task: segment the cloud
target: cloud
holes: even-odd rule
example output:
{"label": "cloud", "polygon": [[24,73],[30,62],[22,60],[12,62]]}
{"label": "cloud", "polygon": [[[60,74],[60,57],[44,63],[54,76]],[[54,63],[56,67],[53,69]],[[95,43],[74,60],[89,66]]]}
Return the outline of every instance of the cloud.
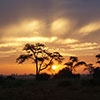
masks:
{"label": "cloud", "polygon": [[4,45],[0,45],[0,57],[9,57],[11,55],[15,54],[17,51],[17,54],[19,50],[16,49],[19,49],[15,46],[11,46],[7,45],[2,44]]}
{"label": "cloud", "polygon": [[[81,43],[77,42],[79,43],[65,44],[64,46],[64,44],[60,46],[60,45],[56,47],[53,49],[58,51],[65,56],[73,56],[71,55],[76,56],[91,56],[89,55],[95,56],[97,52],[98,50],[99,52],[100,45],[98,43],[94,42],[87,42]],[[56,48],[58,47],[59,49]]]}
{"label": "cloud", "polygon": [[90,24],[86,25],[79,29],[79,33],[83,36],[90,34],[96,31],[100,30],[100,22],[91,22],[93,23],[88,23]]}
{"label": "cloud", "polygon": [[68,38],[66,39],[59,39],[55,41],[55,43],[62,44],[67,44],[65,45],[70,44],[71,44],[79,42],[79,41],[75,39]]}
{"label": "cloud", "polygon": [[[68,35],[71,39],[70,35],[73,35],[73,31],[74,31],[86,25],[92,21],[100,20],[100,11],[98,10],[100,7],[100,1],[98,0],[90,0],[86,1],[80,0],[64,0],[60,1],[56,0],[27,0],[10,0],[10,3],[9,1],[1,0],[0,3],[0,26],[1,28],[7,26],[14,26],[11,28],[17,27],[19,27],[15,25],[17,24],[18,25],[19,23],[24,21],[25,20],[43,20],[41,21],[45,22],[45,30],[42,30],[40,29],[42,35],[46,35],[47,31],[48,33],[48,35],[53,32],[54,33],[57,35],[60,34],[61,37],[64,38],[66,34],[71,34],[69,35]],[[74,21],[76,22],[74,28],[73,27]],[[5,33],[1,32],[0,31],[0,36],[1,34],[3,35]],[[44,25],[44,24],[40,22],[39,25]],[[60,28],[62,31],[63,32],[59,32]],[[21,31],[26,35],[28,35],[24,33],[24,31]],[[48,31],[50,28],[50,32],[48,32]],[[70,28],[71,32],[67,30],[69,30]],[[60,25],[58,24],[60,21]],[[29,33],[31,30],[30,28],[30,30]],[[11,34],[10,32],[9,34]],[[18,32],[17,34],[19,34]],[[27,28],[27,25],[26,26]]]}
{"label": "cloud", "polygon": [[27,0],[12,0],[8,1],[4,0],[1,0],[0,3],[0,46],[5,52],[6,47],[10,47],[8,51],[13,50],[12,46],[17,48],[23,45],[28,42],[42,42],[47,43],[48,46],[57,48],[62,48],[63,53],[66,54],[69,52],[68,54],[73,54],[69,51],[71,50],[72,51],[93,50],[97,48],[98,48],[98,43],[100,43],[99,39],[100,35],[100,20],[100,1],[98,0],[71,0]]}
{"label": "cloud", "polygon": [[22,1],[18,0],[12,0],[8,1],[2,0],[0,2],[0,23],[1,21],[0,26],[10,25],[9,24],[17,23],[24,19],[29,19],[33,18],[32,19],[34,18],[43,19],[45,15],[47,18],[48,16],[49,12],[48,14],[49,9],[51,6],[51,1],[44,0],[40,1],[42,0],[33,0],[35,1],[31,0],[26,1],[28,0],[20,0]]}
{"label": "cloud", "polygon": [[[57,36],[61,35],[68,34],[69,30],[70,31],[74,24],[72,26],[72,21],[71,23],[70,19],[64,18],[60,18],[55,20],[51,23],[51,32],[55,35],[59,35]],[[73,23],[74,23],[74,22],[73,21]]]}
{"label": "cloud", "polygon": [[5,46],[3,47],[10,46],[17,46],[24,43],[35,43],[33,42],[37,43],[35,42],[49,43],[54,43],[55,45],[58,44],[71,44],[79,42],[78,40],[69,38],[65,39],[61,39],[57,37],[41,37],[37,36],[39,37],[21,37],[15,38],[17,37],[13,38],[14,37],[10,38],[5,38],[3,41],[9,42],[6,44],[7,43],[1,44],[0,45],[1,46]]}
{"label": "cloud", "polygon": [[76,50],[80,51],[81,49],[81,51],[86,50],[90,50],[99,49],[99,45],[98,44],[94,42],[95,43],[88,42],[90,43],[85,42],[87,43],[82,43],[71,45],[69,45],[71,51],[72,49],[72,51]]}
{"label": "cloud", "polygon": [[4,36],[6,36],[10,37],[8,36],[12,37],[12,36],[16,37],[19,36],[17,37],[23,36],[27,36],[25,35],[30,36],[37,35],[43,33],[45,26],[44,28],[45,24],[41,21],[37,20],[26,21],[26,20],[22,22],[21,22],[18,24],[7,26],[0,29],[0,32],[3,33]]}

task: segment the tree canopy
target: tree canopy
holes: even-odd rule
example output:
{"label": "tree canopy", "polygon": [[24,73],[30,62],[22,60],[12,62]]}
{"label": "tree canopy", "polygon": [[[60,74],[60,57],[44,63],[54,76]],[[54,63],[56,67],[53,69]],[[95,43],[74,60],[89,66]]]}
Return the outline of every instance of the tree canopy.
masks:
{"label": "tree canopy", "polygon": [[87,64],[83,61],[79,61],[78,58],[79,57],[74,56],[70,56],[69,61],[64,64],[65,66],[66,64],[67,69],[68,67],[70,71],[76,70],[75,69],[76,67],[81,65],[85,65]]}
{"label": "tree canopy", "polygon": [[36,44],[26,44],[23,49],[25,51],[27,51],[25,53],[20,55],[16,60],[16,62],[20,64],[24,62],[29,59],[33,62],[31,63],[35,63],[36,71],[36,75],[39,75],[40,72],[45,69],[49,66],[53,65],[54,61],[59,62],[57,63],[61,63],[64,58],[63,57],[59,52],[49,52],[47,48],[44,44],[38,43],[34,43]]}

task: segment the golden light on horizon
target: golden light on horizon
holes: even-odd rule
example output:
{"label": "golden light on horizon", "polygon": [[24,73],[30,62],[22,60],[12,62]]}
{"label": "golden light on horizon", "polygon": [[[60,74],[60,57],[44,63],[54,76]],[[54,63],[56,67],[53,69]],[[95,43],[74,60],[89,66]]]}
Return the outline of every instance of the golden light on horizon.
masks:
{"label": "golden light on horizon", "polygon": [[56,64],[55,66],[54,64],[52,67],[53,70],[56,70],[57,68]]}

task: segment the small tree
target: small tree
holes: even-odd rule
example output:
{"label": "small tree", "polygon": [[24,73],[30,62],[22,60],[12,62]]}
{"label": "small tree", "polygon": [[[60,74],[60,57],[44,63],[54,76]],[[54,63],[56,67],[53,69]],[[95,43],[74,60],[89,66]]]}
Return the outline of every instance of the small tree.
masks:
{"label": "small tree", "polygon": [[95,69],[94,67],[94,71],[93,76],[95,79],[99,79],[100,81],[100,67],[96,67]]}
{"label": "small tree", "polygon": [[70,55],[69,61],[64,64],[65,66],[66,64],[67,69],[68,67],[71,72],[74,70],[75,70],[76,67],[81,65],[85,65],[87,64],[83,61],[79,61],[78,58],[79,57],[71,56]]}
{"label": "small tree", "polygon": [[[100,76],[100,67],[98,66],[96,67],[92,65],[94,64],[89,63],[91,64],[86,64],[86,68],[85,66],[84,71],[86,70],[89,71],[90,74],[93,75],[94,78],[99,78]],[[100,64],[100,54],[98,54],[94,57],[96,57],[97,61],[96,63]]]}
{"label": "small tree", "polygon": [[88,63],[84,69],[85,72],[86,70],[92,75],[94,73],[94,69],[95,69],[93,65],[93,64],[90,63],[89,65]]}
{"label": "small tree", "polygon": [[[95,68],[94,69],[93,77],[100,80],[100,66],[98,66]],[[97,54],[95,57],[97,58],[97,62],[96,63],[100,64],[100,54]]]}
{"label": "small tree", "polygon": [[16,60],[16,62],[18,62],[20,64],[24,62],[26,60],[31,59],[33,64],[34,63],[35,63],[36,71],[36,77],[39,75],[42,70],[46,69],[46,68],[54,63],[54,61],[58,61],[56,62],[61,63],[63,59],[63,56],[58,52],[54,52],[52,53],[47,51],[47,49],[45,45],[40,43],[35,43],[37,44],[26,44],[24,48],[22,49],[26,51],[26,53],[19,56]]}
{"label": "small tree", "polygon": [[96,63],[100,64],[100,54],[98,54],[96,55],[97,61]]}

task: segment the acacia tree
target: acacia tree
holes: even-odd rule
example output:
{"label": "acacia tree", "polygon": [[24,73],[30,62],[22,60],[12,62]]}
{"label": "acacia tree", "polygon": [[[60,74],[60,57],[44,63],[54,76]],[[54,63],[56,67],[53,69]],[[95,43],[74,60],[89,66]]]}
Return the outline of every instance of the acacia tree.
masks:
{"label": "acacia tree", "polygon": [[96,55],[97,61],[98,62],[95,62],[100,64],[100,54],[98,54]]}
{"label": "acacia tree", "polygon": [[[100,74],[100,68],[98,67],[93,66],[93,64],[89,63],[91,64],[86,64],[86,68],[84,68],[84,72],[85,70],[89,71],[90,74],[94,76],[94,74],[95,76],[98,71]],[[100,54],[97,54],[95,57],[97,58],[97,62],[96,63],[100,64]]]}
{"label": "acacia tree", "polygon": [[33,64],[34,63],[35,63],[36,71],[36,77],[39,75],[42,70],[46,69],[46,68],[54,63],[54,61],[58,61],[56,62],[61,63],[63,59],[63,56],[58,52],[51,52],[53,53],[49,52],[48,51],[45,45],[40,43],[36,43],[34,44],[26,44],[23,49],[25,52],[26,50],[26,53],[19,56],[16,60],[16,62],[20,64],[24,62],[29,59],[31,59]]}
{"label": "acacia tree", "polygon": [[70,56],[69,61],[64,64],[65,66],[66,64],[67,69],[68,67],[71,72],[74,70],[75,70],[76,67],[81,65],[85,65],[87,64],[83,61],[79,61],[78,58],[79,57],[74,56]]}
{"label": "acacia tree", "polygon": [[86,67],[84,69],[85,72],[86,70],[92,75],[94,73],[94,69],[95,69],[93,65],[94,64],[89,63],[91,64],[86,64]]}

